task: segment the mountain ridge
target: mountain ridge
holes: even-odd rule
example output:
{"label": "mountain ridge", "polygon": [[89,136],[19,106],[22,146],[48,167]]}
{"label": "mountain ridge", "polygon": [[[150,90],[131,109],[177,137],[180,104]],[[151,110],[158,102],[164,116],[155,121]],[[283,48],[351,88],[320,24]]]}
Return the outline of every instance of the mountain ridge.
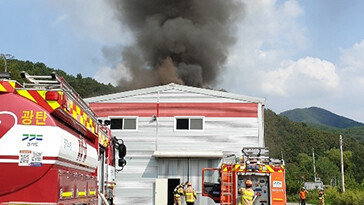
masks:
{"label": "mountain ridge", "polygon": [[278,115],[283,116],[284,116],[295,122],[303,122],[309,124],[327,126],[334,128],[344,129],[348,128],[359,127],[363,126],[364,128],[364,123],[356,121],[346,117],[342,116],[341,116],[330,111],[319,107],[311,107],[307,108],[298,108],[286,111],[283,112]]}

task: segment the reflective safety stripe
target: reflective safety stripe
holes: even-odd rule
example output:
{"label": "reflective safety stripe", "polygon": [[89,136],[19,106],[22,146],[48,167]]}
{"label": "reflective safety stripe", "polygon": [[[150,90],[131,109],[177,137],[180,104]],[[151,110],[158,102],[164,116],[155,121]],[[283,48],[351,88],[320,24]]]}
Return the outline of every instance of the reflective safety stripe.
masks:
{"label": "reflective safety stripe", "polygon": [[231,171],[239,170],[240,168],[240,164],[236,164],[232,169]]}
{"label": "reflective safety stripe", "polygon": [[14,91],[16,85],[15,81],[0,81],[0,92],[8,92],[10,93]]}
{"label": "reflective safety stripe", "polygon": [[37,101],[31,96],[27,90],[17,90],[18,94],[33,101],[33,102],[37,103]]}
{"label": "reflective safety stripe", "polygon": [[97,193],[95,191],[89,191],[89,196],[93,196]]}
{"label": "reflective safety stripe", "polygon": [[0,83],[0,92],[6,92],[7,91]]}
{"label": "reflective safety stripe", "polygon": [[83,192],[78,192],[78,196],[86,196],[86,192],[85,191]]}
{"label": "reflective safety stripe", "polygon": [[181,188],[180,187],[177,191],[178,194],[183,195],[183,189]]}
{"label": "reflective safety stripe", "polygon": [[62,195],[62,197],[72,197],[73,196],[73,192],[63,192]]}
{"label": "reflective safety stripe", "polygon": [[[46,97],[46,95],[47,91],[43,90],[36,90],[38,91],[33,90],[19,89],[17,91],[19,95],[20,95],[31,100],[36,103],[44,107],[44,105],[46,109],[56,110],[58,108],[62,106],[58,103],[60,102],[49,100],[47,102]],[[58,93],[61,97],[63,93],[60,91]]]}
{"label": "reflective safety stripe", "polygon": [[241,167],[240,165],[239,173],[240,172],[244,171],[246,167],[244,163]]}
{"label": "reflective safety stripe", "polygon": [[[74,109],[72,113],[73,118],[77,120],[77,113]],[[87,126],[87,128],[88,128],[88,127]]]}
{"label": "reflective safety stripe", "polygon": [[265,165],[265,166],[268,170],[270,172],[275,172],[270,165]]}
{"label": "reflective safety stripe", "polygon": [[176,199],[180,198],[180,195],[179,194],[175,194],[174,196]]}
{"label": "reflective safety stripe", "polygon": [[12,88],[15,88],[16,83],[14,82],[16,81],[8,81]]}
{"label": "reflective safety stripe", "polygon": [[194,202],[195,201],[194,196],[194,194],[192,193],[185,193],[186,201],[187,202]]}
{"label": "reflective safety stripe", "polygon": [[321,200],[323,199],[325,194],[324,193],[320,191],[319,194],[318,199]]}
{"label": "reflective safety stripe", "polygon": [[[95,134],[98,134],[94,131],[96,131],[95,127],[96,127],[95,121],[94,123],[91,118],[89,118],[81,108],[75,103],[70,99],[68,99],[65,107],[64,110],[68,113],[76,120],[90,131]],[[103,142],[99,144],[103,144],[105,142]]]}
{"label": "reflective safety stripe", "polygon": [[56,101],[46,101],[52,108],[54,110],[60,107],[60,104]]}

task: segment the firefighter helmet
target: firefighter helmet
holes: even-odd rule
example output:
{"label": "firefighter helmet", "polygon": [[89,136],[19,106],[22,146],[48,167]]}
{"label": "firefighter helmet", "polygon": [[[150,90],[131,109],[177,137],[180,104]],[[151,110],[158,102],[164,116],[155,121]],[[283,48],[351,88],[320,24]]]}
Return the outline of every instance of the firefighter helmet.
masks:
{"label": "firefighter helmet", "polygon": [[252,184],[253,184],[251,180],[246,180],[246,185],[248,186],[252,186]]}

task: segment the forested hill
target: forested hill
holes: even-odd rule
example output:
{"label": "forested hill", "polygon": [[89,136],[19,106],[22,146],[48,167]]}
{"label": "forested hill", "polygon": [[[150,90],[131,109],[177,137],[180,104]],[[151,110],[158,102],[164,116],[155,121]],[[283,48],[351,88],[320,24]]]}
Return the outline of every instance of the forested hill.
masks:
{"label": "forested hill", "polygon": [[[279,158],[283,157],[287,163],[287,179],[288,191],[291,193],[298,190],[303,180],[313,180],[312,159],[312,149],[314,149],[316,155],[318,176],[323,180],[324,184],[329,184],[332,179],[340,179],[339,162],[340,162],[339,147],[339,133],[308,126],[307,124],[300,122],[294,122],[283,116],[279,116],[270,110],[265,110],[265,138],[266,146],[270,148],[271,157]],[[344,135],[344,154],[346,177],[347,184],[352,187],[364,186],[364,144],[360,142],[352,137]]]}
{"label": "forested hill", "polygon": [[297,122],[303,122],[311,124],[316,124],[328,126],[336,128],[348,128],[360,126],[364,126],[364,124],[350,119],[342,116],[340,116],[329,111],[318,107],[312,107],[308,108],[301,108],[290,110],[280,113],[280,115],[288,117],[291,120]]}
{"label": "forested hill", "polygon": [[[23,61],[15,59],[7,59],[7,67],[11,74],[11,78],[16,80],[21,83],[25,81],[20,77],[20,71],[25,71],[31,75],[49,75],[53,72],[55,72],[59,75],[63,77],[83,98],[114,93],[120,90],[119,88],[112,86],[114,85],[108,84],[108,85],[100,83],[94,79],[89,77],[84,78],[81,74],[77,74],[76,76],[70,75],[63,71],[58,69],[49,68],[43,63],[35,63],[28,61]],[[1,58],[0,63],[0,72],[4,72],[4,64]]]}

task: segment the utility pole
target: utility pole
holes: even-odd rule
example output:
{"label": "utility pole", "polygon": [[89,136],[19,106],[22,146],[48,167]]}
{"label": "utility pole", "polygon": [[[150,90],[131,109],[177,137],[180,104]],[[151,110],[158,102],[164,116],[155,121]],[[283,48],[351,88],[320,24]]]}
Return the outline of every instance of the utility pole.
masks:
{"label": "utility pole", "polygon": [[340,155],[341,171],[341,190],[344,194],[345,190],[344,175],[344,167],[343,152],[343,148],[342,135],[340,135]]}
{"label": "utility pole", "polygon": [[315,159],[314,148],[312,148],[312,153],[313,163],[314,177],[314,182],[316,182],[316,178],[317,178],[316,172]]}
{"label": "utility pole", "polygon": [[6,56],[3,54],[1,54],[2,59],[3,57],[4,63],[4,71],[7,72],[7,65]]}

